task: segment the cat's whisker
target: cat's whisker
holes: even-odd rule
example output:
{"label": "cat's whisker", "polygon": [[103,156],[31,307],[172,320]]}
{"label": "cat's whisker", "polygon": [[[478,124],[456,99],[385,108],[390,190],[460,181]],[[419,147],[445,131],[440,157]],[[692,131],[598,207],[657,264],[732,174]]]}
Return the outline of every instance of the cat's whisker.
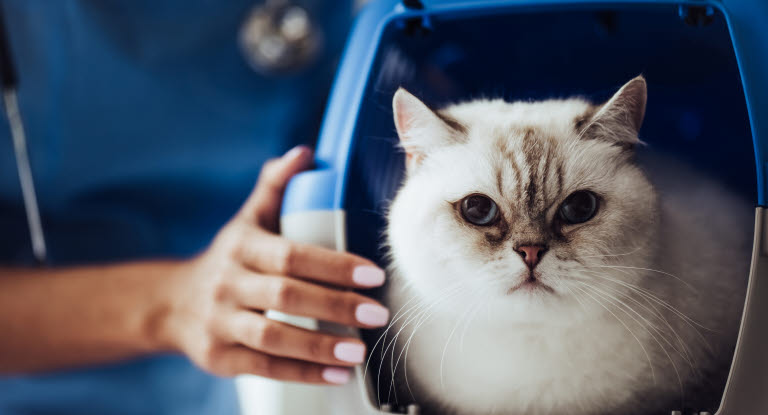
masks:
{"label": "cat's whisker", "polygon": [[593,299],[596,303],[602,307],[612,315],[615,319],[621,323],[624,327],[637,342],[641,348],[645,355],[648,361],[654,383],[656,383],[656,378],[654,368],[649,354],[644,345],[631,329],[628,327],[626,323],[622,320],[612,311],[600,301],[592,295],[586,290],[578,286],[573,287],[581,291],[586,295]]}
{"label": "cat's whisker", "polygon": [[[419,302],[415,308],[411,307],[408,312],[403,314],[403,316],[408,315],[408,316],[395,336],[385,348],[382,342],[382,356],[379,364],[379,368],[377,378],[377,393],[380,393],[380,379],[383,366],[387,352],[391,346],[394,353],[394,348],[393,346],[402,330],[406,328],[414,319],[418,319],[421,314],[428,310],[431,305],[427,300],[424,300]],[[455,290],[450,290],[451,287],[447,287],[443,292],[450,291],[446,296],[450,296],[453,291],[458,291],[458,287],[454,286]],[[380,396],[378,396],[379,403],[381,403]]]}
{"label": "cat's whisker", "polygon": [[[711,332],[715,332],[715,331],[707,328],[686,316],[681,312],[656,296],[651,292],[635,285],[627,282],[613,279],[601,274],[596,273],[590,275],[601,278],[620,285],[637,294],[651,305],[655,309],[652,302],[654,302],[660,305],[670,311],[679,318],[694,331],[708,350],[712,352],[713,350],[709,342],[698,329],[696,326],[700,327]],[[676,331],[672,330],[675,335],[680,338]],[[681,338],[679,342],[684,343]],[[664,320],[669,324],[664,316]]]}
{"label": "cat's whisker", "polygon": [[[654,324],[621,299],[590,284],[580,283],[584,287],[602,298],[623,312],[648,333],[658,342],[653,334],[652,330],[661,335],[660,329]],[[631,312],[641,320],[638,320],[628,312]]]}
{"label": "cat's whisker", "polygon": [[[648,291],[629,283],[610,278],[604,275],[594,274],[595,276],[620,285],[637,294],[644,300],[657,312],[659,319],[665,323],[680,345],[681,351],[674,346],[670,346],[683,357],[695,373],[699,373],[698,363],[693,354],[689,346],[672,326],[663,314],[654,306],[652,301],[666,303]],[[682,322],[689,326],[698,337],[702,340],[702,344],[711,352],[714,351],[708,341],[695,326],[688,321],[693,321],[672,307],[671,312],[680,318]],[[627,294],[627,298],[633,299],[636,303],[641,304],[637,301]],[[671,307],[668,304],[664,307]],[[590,283],[595,283],[595,280]]]}
{"label": "cat's whisker", "polygon": [[[650,329],[654,329],[665,341],[671,347],[677,351],[664,337],[663,333],[659,332],[657,328],[624,302],[593,287],[586,284],[583,284],[586,288],[602,298],[615,307],[622,311],[650,335],[670,362],[672,366],[682,390],[682,382],[680,374],[674,361],[664,346]],[[646,324],[642,323],[633,317],[624,308],[628,309],[639,316]],[[657,381],[654,370],[649,359],[649,365],[651,365],[652,377],[655,385]]]}
{"label": "cat's whisker", "polygon": [[[421,326],[429,321],[436,313],[433,312],[419,321],[413,329],[411,334],[403,347],[403,349],[398,357],[398,361],[395,365],[396,368],[399,363],[400,358],[405,351],[403,368],[405,380],[406,385],[411,396],[415,401],[415,398],[411,389],[408,379],[407,362],[408,352],[411,343],[418,330]],[[444,301],[446,298],[442,298],[438,303]],[[392,378],[394,382],[394,372]]]}
{"label": "cat's whisker", "polygon": [[[429,312],[434,303],[422,309],[415,313],[415,315],[410,317],[397,332],[387,347],[387,351],[391,347],[390,370],[390,385],[388,389],[388,396],[387,401],[390,402],[390,395],[393,389],[395,392],[395,399],[397,399],[396,385],[394,383],[395,368],[394,361],[394,354],[396,351],[396,345],[400,335],[413,321],[421,321],[422,317]],[[381,369],[385,359],[381,359],[379,371],[379,377],[381,374]]]}
{"label": "cat's whisker", "polygon": [[[675,337],[680,346],[683,350],[687,360],[694,360],[688,363],[694,368],[694,371],[698,371],[698,364],[695,359],[692,358],[692,353],[689,346],[672,326],[667,319],[652,303],[648,296],[641,292],[637,292],[643,300],[645,300],[653,309],[657,311],[660,319],[666,324],[670,331]],[[712,351],[711,347],[706,339],[697,328],[686,321],[685,319],[681,318],[682,321],[691,328],[696,335],[701,339],[703,344],[708,350]],[[622,281],[611,281],[620,284]],[[630,295],[626,298],[632,298]]]}
{"label": "cat's whisker", "polygon": [[693,357],[687,344],[682,339],[682,338],[672,326],[666,318],[648,299],[641,297],[646,301],[647,305],[636,299],[627,293],[618,290],[614,287],[609,286],[599,281],[592,281],[591,284],[597,284],[610,291],[626,298],[649,312],[663,323],[675,337],[681,349],[679,350],[671,344],[669,345],[677,352],[681,354],[691,366],[695,368],[697,365]]}
{"label": "cat's whisker", "polygon": [[367,377],[367,375],[371,360],[374,352],[380,343],[382,344],[381,351],[381,358],[383,362],[385,354],[384,344],[386,341],[386,337],[389,332],[397,322],[410,313],[414,309],[419,307],[427,301],[425,300],[418,301],[404,312],[403,310],[414,300],[418,297],[413,297],[404,304],[398,311],[391,320],[389,324],[382,334],[377,340],[372,348],[364,370],[364,377]]}
{"label": "cat's whisker", "polygon": [[[413,329],[411,329],[411,333],[405,343],[405,344],[397,357],[397,361],[393,363],[395,352],[395,347],[392,348],[392,353],[390,361],[390,389],[395,389],[395,397],[397,397],[397,388],[395,384],[395,373],[400,362],[400,359],[413,337],[422,325],[430,319],[435,314],[428,309],[420,313],[416,319],[417,321],[414,325]],[[410,393],[413,398],[413,391],[411,391],[410,384],[407,384],[409,393]],[[406,379],[406,384],[407,382],[407,368],[403,368]],[[398,332],[398,339],[401,332]]]}
{"label": "cat's whisker", "polygon": [[394,378],[395,368],[394,361],[395,345],[402,331],[404,330],[415,321],[418,320],[417,326],[422,324],[423,318],[433,308],[440,303],[462,292],[462,284],[457,283],[447,287],[440,292],[438,296],[439,300],[427,305],[427,300],[419,303],[420,307],[410,312],[408,317],[399,329],[393,338],[386,347],[383,352],[383,356],[379,365],[379,372],[377,378],[377,390],[380,390],[380,381],[381,373],[387,352],[391,347],[392,353],[392,359],[390,359],[390,369],[392,382],[389,389],[392,390],[394,386]]}
{"label": "cat's whisker", "polygon": [[409,383],[407,366],[408,360],[408,352],[410,348],[411,343],[416,333],[421,326],[429,321],[433,317],[435,313],[432,313],[416,325],[412,333],[409,337],[404,347],[404,352],[405,350],[403,369],[406,386],[413,400],[415,400],[415,397]]}
{"label": "cat's whisker", "polygon": [[[392,359],[390,359],[390,366],[392,382],[390,386],[390,390],[395,389],[395,397],[397,397],[396,388],[394,384],[395,375],[395,371],[398,366],[402,357],[404,360],[403,368],[404,372],[406,385],[410,394],[413,398],[413,392],[408,381],[408,372],[407,368],[408,360],[408,351],[411,343],[419,328],[428,321],[435,314],[432,313],[427,314],[431,308],[449,299],[454,295],[458,294],[462,290],[456,290],[450,295],[439,296],[440,299],[432,304],[429,308],[421,312],[415,319],[419,320],[415,325],[411,331],[411,333],[397,358],[397,360],[393,362],[395,349],[392,347]],[[408,324],[407,321],[396,335],[391,344],[394,344],[402,331]],[[467,315],[466,313],[457,323],[454,329],[458,328],[461,323]],[[402,356],[405,352],[405,357]]]}
{"label": "cat's whisker", "polygon": [[581,309],[585,313],[587,312],[585,304],[581,300],[580,296],[578,296],[576,292],[566,285],[564,286],[573,297],[575,299],[576,299],[579,304]]}
{"label": "cat's whisker", "polygon": [[[636,290],[643,296],[648,296],[653,301],[672,312],[682,319],[690,324],[695,325],[705,330],[712,332],[717,332],[714,330],[709,328],[690,318],[676,308],[660,298],[650,291],[629,282],[612,279],[595,270],[585,270],[583,271],[591,272],[591,275],[611,281],[615,282],[628,288]],[[618,271],[623,271],[619,269]]]}
{"label": "cat's whisker", "polygon": [[593,255],[587,255],[577,256],[574,258],[581,258],[579,259],[588,258],[597,258],[614,257],[625,256],[633,254],[646,247],[645,245],[639,245],[638,247],[633,250],[629,252],[617,254],[613,254]]}
{"label": "cat's whisker", "polygon": [[625,269],[647,271],[656,273],[668,276],[673,278],[687,286],[690,290],[697,291],[691,284],[676,276],[670,273],[663,271],[649,268],[628,266],[612,265],[581,265],[588,268],[602,268]]}
{"label": "cat's whisker", "polygon": [[[421,301],[417,301],[416,304],[404,312],[404,309],[412,302],[418,298],[414,296],[405,303],[393,316],[390,322],[384,331],[379,337],[371,349],[371,357],[376,349],[380,342],[385,341],[388,331],[409,311],[414,307],[418,306]],[[367,376],[367,373],[371,358],[370,356],[367,360],[366,365],[364,369],[364,377]],[[382,351],[383,354],[383,348]]]}
{"label": "cat's whisker", "polygon": [[[379,365],[377,377],[377,399],[380,406],[381,400],[380,393],[381,389],[380,385],[380,381],[382,370],[383,365],[386,360],[386,355],[389,348],[388,344],[385,349],[383,342],[382,344],[382,351],[380,360]],[[413,318],[412,314],[420,312],[426,304],[426,301],[422,301],[417,304],[418,307],[414,310],[409,309],[409,312],[403,314],[403,316],[408,315],[408,316],[403,325],[404,328],[408,324],[410,319]],[[387,328],[387,333],[391,327],[391,326]]]}
{"label": "cat's whisker", "polygon": [[460,337],[460,353],[464,354],[463,353],[464,349],[464,339],[469,327],[476,316],[481,309],[483,305],[487,305],[488,303],[481,300],[478,300],[473,308],[471,312],[471,317],[467,318],[462,333]]}
{"label": "cat's whisker", "polygon": [[[664,335],[659,328],[644,317],[630,306],[620,299],[609,294],[593,286],[586,285],[598,295],[615,305],[620,309],[623,307],[630,311],[639,317],[645,324],[643,324],[633,318],[638,324],[645,329],[665,354],[677,372],[676,364],[666,349],[661,343],[657,337],[656,334],[660,336],[662,340],[678,354],[683,357],[686,362],[689,366],[693,367],[693,363],[687,358],[687,354],[677,349]],[[678,380],[682,382],[679,375],[678,372]],[[627,314],[632,318],[627,311],[623,311]]]}
{"label": "cat's whisker", "polygon": [[[449,346],[454,334],[461,324],[464,318],[467,318],[468,314],[464,314],[464,316],[458,320],[448,336],[448,338],[445,343],[445,347],[443,347],[443,353],[440,359],[440,387],[445,389],[445,385],[443,381],[443,368],[445,360],[445,356]],[[477,288],[475,291],[479,291]]]}
{"label": "cat's whisker", "polygon": [[606,282],[583,279],[577,279],[578,281],[582,281],[591,284],[597,284],[619,295],[621,295],[629,299],[649,312],[654,316],[668,323],[665,316],[644,296],[640,295],[641,300],[642,299],[646,301],[647,305],[628,294],[634,293],[641,294],[643,292],[636,292],[635,288],[627,285],[628,283],[605,276],[594,273],[594,271],[589,271],[591,277],[598,277],[604,280],[618,284],[630,291],[627,293],[620,291],[615,287],[609,286]]}
{"label": "cat's whisker", "polygon": [[440,363],[440,367],[439,371],[440,375],[440,383],[443,390],[445,389],[443,373],[444,362],[447,350],[449,346],[451,340],[455,332],[459,325],[462,320],[460,318],[451,331],[446,341],[446,343],[443,349],[441,358]]}
{"label": "cat's whisker", "polygon": [[380,211],[373,209],[362,209],[359,211],[366,213],[370,213],[374,214],[378,216],[384,217],[386,216],[386,212]]}
{"label": "cat's whisker", "polygon": [[[582,311],[586,314],[587,314],[587,310],[585,305],[582,301],[582,297],[571,288],[566,285],[563,287],[576,299],[579,304]],[[573,364],[570,359],[569,361],[568,359],[568,363],[573,369]]]}

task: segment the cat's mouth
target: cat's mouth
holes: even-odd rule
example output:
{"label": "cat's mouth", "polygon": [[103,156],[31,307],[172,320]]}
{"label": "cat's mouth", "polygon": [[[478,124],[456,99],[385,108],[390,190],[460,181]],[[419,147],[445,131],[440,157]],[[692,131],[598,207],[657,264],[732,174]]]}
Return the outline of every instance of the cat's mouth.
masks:
{"label": "cat's mouth", "polygon": [[541,281],[540,277],[533,272],[530,272],[526,279],[525,279],[508,290],[507,294],[511,294],[518,291],[522,292],[526,292],[533,293],[538,291],[543,292],[550,293],[554,293],[554,289]]}

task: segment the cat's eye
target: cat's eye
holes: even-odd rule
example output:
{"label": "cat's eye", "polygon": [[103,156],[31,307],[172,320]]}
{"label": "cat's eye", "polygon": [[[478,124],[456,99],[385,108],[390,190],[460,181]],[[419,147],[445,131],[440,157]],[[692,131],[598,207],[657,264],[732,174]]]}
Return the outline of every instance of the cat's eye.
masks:
{"label": "cat's eye", "polygon": [[466,221],[478,226],[486,226],[492,224],[497,219],[499,211],[498,207],[495,202],[485,195],[478,194],[474,194],[468,196],[461,200],[460,205],[460,210],[463,217]]}
{"label": "cat's eye", "polygon": [[570,224],[577,224],[586,222],[594,217],[597,211],[598,205],[598,197],[592,192],[583,190],[577,191],[568,196],[562,204],[559,210],[559,214],[564,221]]}

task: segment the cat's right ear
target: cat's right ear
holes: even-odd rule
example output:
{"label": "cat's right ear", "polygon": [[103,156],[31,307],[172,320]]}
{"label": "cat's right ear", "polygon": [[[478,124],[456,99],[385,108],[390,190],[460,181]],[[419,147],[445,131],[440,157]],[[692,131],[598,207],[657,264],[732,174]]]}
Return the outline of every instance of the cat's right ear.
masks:
{"label": "cat's right ear", "polygon": [[410,171],[417,166],[432,149],[456,141],[462,127],[456,122],[434,111],[421,101],[403,88],[399,88],[396,92],[393,99],[393,111],[395,124],[402,148],[406,151],[406,167]]}
{"label": "cat's right ear", "polygon": [[627,148],[632,148],[641,142],[637,136],[644,118],[647,98],[647,88],[645,78],[641,75],[628,82],[618,90],[609,101],[602,105],[589,121],[587,126],[581,135],[585,137],[605,140]]}

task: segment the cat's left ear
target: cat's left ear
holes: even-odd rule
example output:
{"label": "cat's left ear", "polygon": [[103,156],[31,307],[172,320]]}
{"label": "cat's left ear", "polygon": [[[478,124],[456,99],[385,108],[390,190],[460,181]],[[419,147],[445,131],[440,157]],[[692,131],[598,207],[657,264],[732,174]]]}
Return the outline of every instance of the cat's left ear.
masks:
{"label": "cat's left ear", "polygon": [[628,82],[618,90],[609,101],[602,105],[586,124],[582,137],[606,140],[622,146],[632,148],[640,142],[638,134],[644,118],[647,99],[647,88],[645,78],[641,75]]}
{"label": "cat's left ear", "polygon": [[464,132],[464,127],[454,120],[433,110],[405,89],[399,88],[394,95],[393,102],[394,121],[401,143],[406,152],[406,167],[410,170],[416,167],[428,154],[432,150],[438,147],[458,142]]}

